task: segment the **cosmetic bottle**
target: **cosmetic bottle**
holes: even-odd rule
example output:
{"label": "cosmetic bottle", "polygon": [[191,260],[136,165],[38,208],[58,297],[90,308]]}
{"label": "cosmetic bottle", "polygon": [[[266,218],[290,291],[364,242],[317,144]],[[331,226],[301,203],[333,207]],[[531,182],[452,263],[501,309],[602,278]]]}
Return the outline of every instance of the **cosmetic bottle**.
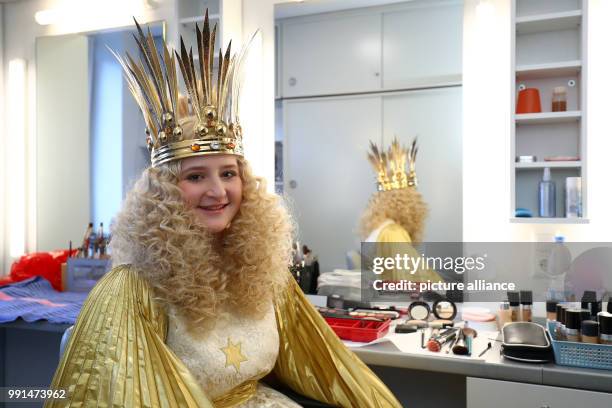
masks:
{"label": "cosmetic bottle", "polygon": [[600,312],[598,315],[599,324],[600,328],[600,343],[603,344],[612,345],[612,314],[605,312]]}
{"label": "cosmetic bottle", "polygon": [[567,341],[580,342],[581,314],[581,310],[572,309],[566,311],[565,322],[566,330],[565,330]]}
{"label": "cosmetic bottle", "polygon": [[498,311],[498,326],[500,330],[503,329],[504,325],[508,323],[512,322],[512,311],[510,310],[510,306],[509,302],[505,301],[500,303],[500,307]]}
{"label": "cosmetic bottle", "polygon": [[533,294],[532,296],[532,291],[520,291],[521,315],[521,321],[528,322],[532,322],[532,304],[533,304],[532,300]]}
{"label": "cosmetic bottle", "polygon": [[558,304],[557,309],[557,324],[556,329],[555,336],[557,340],[564,340],[566,339],[565,328],[565,321],[566,305],[560,304]]}
{"label": "cosmetic bottle", "polygon": [[567,111],[567,89],[563,86],[553,87],[552,104],[552,112],[558,112]]}
{"label": "cosmetic bottle", "polygon": [[551,175],[550,168],[546,167],[544,170],[543,178],[539,185],[539,216],[545,218],[550,218],[556,216],[556,192],[555,183],[551,179]]}
{"label": "cosmetic bottle", "polygon": [[515,322],[520,321],[520,296],[519,292],[507,292],[507,295],[510,307],[511,313],[511,318],[512,322]]}
{"label": "cosmetic bottle", "polygon": [[557,310],[558,302],[554,300],[550,300],[546,302],[546,303],[547,320],[554,321],[558,320],[557,319]]}
{"label": "cosmetic bottle", "polygon": [[602,302],[597,300],[597,296],[596,291],[585,291],[582,298],[581,303],[581,308],[590,310],[591,319],[595,319],[597,315],[602,309]]}
{"label": "cosmetic bottle", "polygon": [[582,342],[595,344],[599,343],[599,323],[595,321],[590,320],[586,320],[581,322],[581,336]]}
{"label": "cosmetic bottle", "polygon": [[565,185],[565,216],[568,218],[577,218],[582,217],[582,200],[581,177],[567,177]]}

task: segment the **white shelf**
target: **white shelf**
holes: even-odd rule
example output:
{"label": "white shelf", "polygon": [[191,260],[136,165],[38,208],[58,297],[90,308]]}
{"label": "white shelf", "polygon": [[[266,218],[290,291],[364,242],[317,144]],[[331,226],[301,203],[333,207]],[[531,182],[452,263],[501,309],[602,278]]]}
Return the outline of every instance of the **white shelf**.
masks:
{"label": "white shelf", "polygon": [[574,29],[580,26],[582,17],[582,10],[573,10],[570,11],[551,13],[521,17],[517,17],[516,22],[516,26],[517,34],[528,34],[551,31]]}
{"label": "white shelf", "polygon": [[[194,17],[188,17],[179,19],[179,23],[183,25],[184,26],[188,24],[199,23],[204,21],[205,17],[206,16],[196,16]],[[218,14],[209,14],[209,21],[216,21],[220,20],[220,15]]]}
{"label": "white shelf", "polygon": [[552,63],[525,65],[520,65],[516,67],[516,74],[517,80],[524,80],[554,77],[575,76],[581,71],[582,65],[582,60],[572,60],[570,61],[565,61]]}
{"label": "white shelf", "polygon": [[582,116],[582,111],[565,111],[563,112],[546,112],[540,113],[518,114],[515,115],[515,120],[517,125],[548,124],[575,122],[579,121]]}
{"label": "white shelf", "polygon": [[530,224],[589,224],[589,219],[585,218],[564,218],[559,217],[553,218],[527,217],[512,217],[510,220],[511,223]]}
{"label": "white shelf", "polygon": [[543,162],[521,163],[514,163],[517,170],[542,169],[547,167],[552,169],[559,168],[580,168],[582,164],[581,161],[541,161]]}

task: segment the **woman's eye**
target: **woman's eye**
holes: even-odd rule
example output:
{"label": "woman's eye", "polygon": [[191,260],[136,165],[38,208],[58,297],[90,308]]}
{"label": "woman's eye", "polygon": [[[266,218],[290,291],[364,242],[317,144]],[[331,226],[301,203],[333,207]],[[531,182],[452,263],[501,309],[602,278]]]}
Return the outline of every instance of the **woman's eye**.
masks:
{"label": "woman's eye", "polygon": [[192,174],[190,175],[189,175],[185,178],[189,181],[199,181],[204,178],[203,177],[203,176],[199,174]]}
{"label": "woman's eye", "polygon": [[231,178],[236,176],[237,175],[235,171],[224,171],[222,174],[223,177],[226,178]]}

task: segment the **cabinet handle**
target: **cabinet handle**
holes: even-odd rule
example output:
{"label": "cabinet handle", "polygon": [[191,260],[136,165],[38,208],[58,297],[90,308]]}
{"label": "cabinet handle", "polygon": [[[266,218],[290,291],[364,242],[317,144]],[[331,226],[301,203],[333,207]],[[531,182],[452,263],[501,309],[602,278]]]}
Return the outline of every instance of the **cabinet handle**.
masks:
{"label": "cabinet handle", "polygon": [[297,79],[294,77],[290,77],[292,78],[289,78],[288,82],[290,86],[295,86],[297,82]]}
{"label": "cabinet handle", "polygon": [[291,180],[289,183],[290,188],[295,189],[297,186],[297,182],[295,180]]}

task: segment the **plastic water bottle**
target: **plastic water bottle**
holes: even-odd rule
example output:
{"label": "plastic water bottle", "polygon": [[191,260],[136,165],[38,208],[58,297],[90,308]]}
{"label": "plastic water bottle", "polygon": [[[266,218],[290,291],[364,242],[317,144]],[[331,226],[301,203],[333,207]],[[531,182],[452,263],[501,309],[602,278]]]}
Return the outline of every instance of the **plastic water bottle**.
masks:
{"label": "plastic water bottle", "polygon": [[565,294],[565,275],[569,270],[571,266],[572,258],[570,251],[564,243],[564,236],[554,236],[555,243],[554,243],[548,258],[547,267],[547,273],[551,279],[549,290],[549,294],[555,294],[555,299],[563,299]]}

